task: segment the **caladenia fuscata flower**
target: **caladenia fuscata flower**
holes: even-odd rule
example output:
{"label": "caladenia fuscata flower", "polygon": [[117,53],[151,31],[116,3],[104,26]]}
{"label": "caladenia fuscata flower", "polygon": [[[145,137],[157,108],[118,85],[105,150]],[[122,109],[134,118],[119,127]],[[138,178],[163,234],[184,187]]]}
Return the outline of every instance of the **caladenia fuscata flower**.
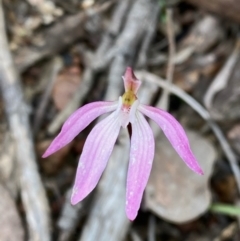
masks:
{"label": "caladenia fuscata flower", "polygon": [[121,128],[126,128],[130,123],[132,128],[131,143],[128,172],[127,176],[126,199],[126,212],[127,216],[130,220],[134,220],[137,215],[141,202],[144,190],[148,181],[154,156],[155,148],[155,143],[153,133],[144,115],[155,121],[160,127],[176,151],[189,168],[203,176],[203,172],[199,165],[190,148],[189,142],[185,132],[177,120],[167,112],[151,106],[147,106],[140,103],[137,97],[137,92],[141,83],[135,76],[131,68],[128,67],[123,78],[125,90],[125,93],[116,102],[108,102],[102,101],[90,103],[80,108],[69,117],[64,124],[59,134],[53,141],[42,157],[47,157],[69,143],[85,128],[96,118],[105,113],[111,113],[104,119],[95,126],[87,137],[79,162],[71,199],[72,205],[76,204],[85,198],[96,186],[106,166],[113,149]]}

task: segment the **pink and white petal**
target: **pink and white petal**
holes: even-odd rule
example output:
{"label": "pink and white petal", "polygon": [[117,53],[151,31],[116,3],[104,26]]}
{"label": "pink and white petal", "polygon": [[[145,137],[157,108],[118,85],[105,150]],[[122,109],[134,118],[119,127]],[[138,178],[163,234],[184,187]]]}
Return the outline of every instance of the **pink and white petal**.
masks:
{"label": "pink and white petal", "polygon": [[160,127],[176,151],[189,168],[195,172],[203,176],[203,172],[192,152],[190,146],[187,136],[184,130],[178,121],[171,115],[167,112],[157,108],[149,106],[142,105],[138,107],[140,108],[139,109],[142,113],[150,118],[156,122]]}
{"label": "pink and white petal", "polygon": [[74,185],[71,199],[71,203],[74,205],[82,200],[94,189],[98,182],[107,164],[107,162],[112,152],[114,145],[119,134],[120,128],[120,124],[117,113],[113,112],[112,114],[103,120],[95,126],[87,138],[78,165],[77,172]]}
{"label": "pink and white petal", "polygon": [[95,119],[101,115],[105,113],[113,111],[117,108],[118,104],[118,102],[107,102],[101,101],[103,102],[96,102],[90,103],[80,108],[73,113],[66,121],[63,125],[61,131],[58,135],[52,142],[48,148],[45,152],[42,157],[46,157],[57,151],[69,143],[85,128]]}
{"label": "pink and white petal", "polygon": [[143,115],[139,112],[137,112],[135,121],[132,125],[132,133],[131,142],[130,159],[127,179],[126,202],[126,212],[127,216],[130,220],[134,220],[136,218],[141,202],[144,190],[148,181],[153,162],[155,146],[153,133],[149,125]]}

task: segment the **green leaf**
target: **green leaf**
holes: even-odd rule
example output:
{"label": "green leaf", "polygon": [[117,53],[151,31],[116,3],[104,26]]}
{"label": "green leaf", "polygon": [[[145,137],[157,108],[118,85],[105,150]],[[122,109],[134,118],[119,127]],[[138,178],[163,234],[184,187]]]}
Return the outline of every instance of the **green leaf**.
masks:
{"label": "green leaf", "polygon": [[223,214],[231,216],[240,216],[240,207],[239,207],[232,205],[217,203],[218,204],[214,204],[210,206],[210,211],[221,214]]}

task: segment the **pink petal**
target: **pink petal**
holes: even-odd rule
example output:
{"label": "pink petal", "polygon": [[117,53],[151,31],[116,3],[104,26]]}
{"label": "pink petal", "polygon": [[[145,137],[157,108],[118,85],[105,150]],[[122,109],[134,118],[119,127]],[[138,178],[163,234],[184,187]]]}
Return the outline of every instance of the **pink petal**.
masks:
{"label": "pink petal", "polygon": [[160,127],[174,148],[179,155],[189,168],[193,170],[195,172],[203,176],[203,172],[192,152],[190,146],[188,139],[184,130],[178,121],[171,115],[169,113],[157,108],[149,106],[141,105],[139,108],[140,111],[147,116],[155,121]]}
{"label": "pink petal", "polygon": [[63,125],[61,131],[48,148],[45,152],[42,157],[46,157],[57,151],[69,143],[85,128],[95,119],[101,115],[108,112],[115,110],[117,108],[118,102],[95,102],[88,104],[80,108],[71,115],[66,121]]}
{"label": "pink petal", "polygon": [[126,92],[130,90],[131,90],[136,94],[141,84],[141,81],[136,78],[131,67],[127,67],[124,75],[123,78],[125,90]]}
{"label": "pink petal", "polygon": [[98,182],[107,164],[107,162],[111,154],[120,130],[120,123],[115,111],[112,114],[103,120],[93,128],[86,141],[79,162],[75,182],[71,199],[71,203],[74,205],[83,199],[94,189]]}
{"label": "pink petal", "polygon": [[136,217],[139,209],[143,194],[145,188],[151,171],[154,154],[155,145],[152,131],[149,125],[146,120],[140,112],[137,112],[135,121],[132,125],[131,149],[130,152],[130,161],[128,171],[127,183],[126,200],[126,210],[127,216],[130,220],[134,220]]}

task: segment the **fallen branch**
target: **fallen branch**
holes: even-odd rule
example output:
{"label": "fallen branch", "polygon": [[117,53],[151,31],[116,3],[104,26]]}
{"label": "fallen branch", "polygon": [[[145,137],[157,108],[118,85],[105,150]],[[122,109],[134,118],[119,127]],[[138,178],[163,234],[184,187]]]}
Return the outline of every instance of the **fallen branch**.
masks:
{"label": "fallen branch", "polygon": [[49,216],[48,205],[45,192],[37,168],[36,161],[29,123],[27,108],[23,100],[23,95],[18,76],[15,71],[11,55],[9,51],[5,30],[4,17],[2,7],[2,1],[0,0],[0,84],[10,128],[11,134],[16,144],[17,154],[17,166],[14,168],[18,168],[22,201],[25,209],[27,220],[29,235],[29,239],[32,241],[50,241],[50,231],[49,227],[50,221]]}

